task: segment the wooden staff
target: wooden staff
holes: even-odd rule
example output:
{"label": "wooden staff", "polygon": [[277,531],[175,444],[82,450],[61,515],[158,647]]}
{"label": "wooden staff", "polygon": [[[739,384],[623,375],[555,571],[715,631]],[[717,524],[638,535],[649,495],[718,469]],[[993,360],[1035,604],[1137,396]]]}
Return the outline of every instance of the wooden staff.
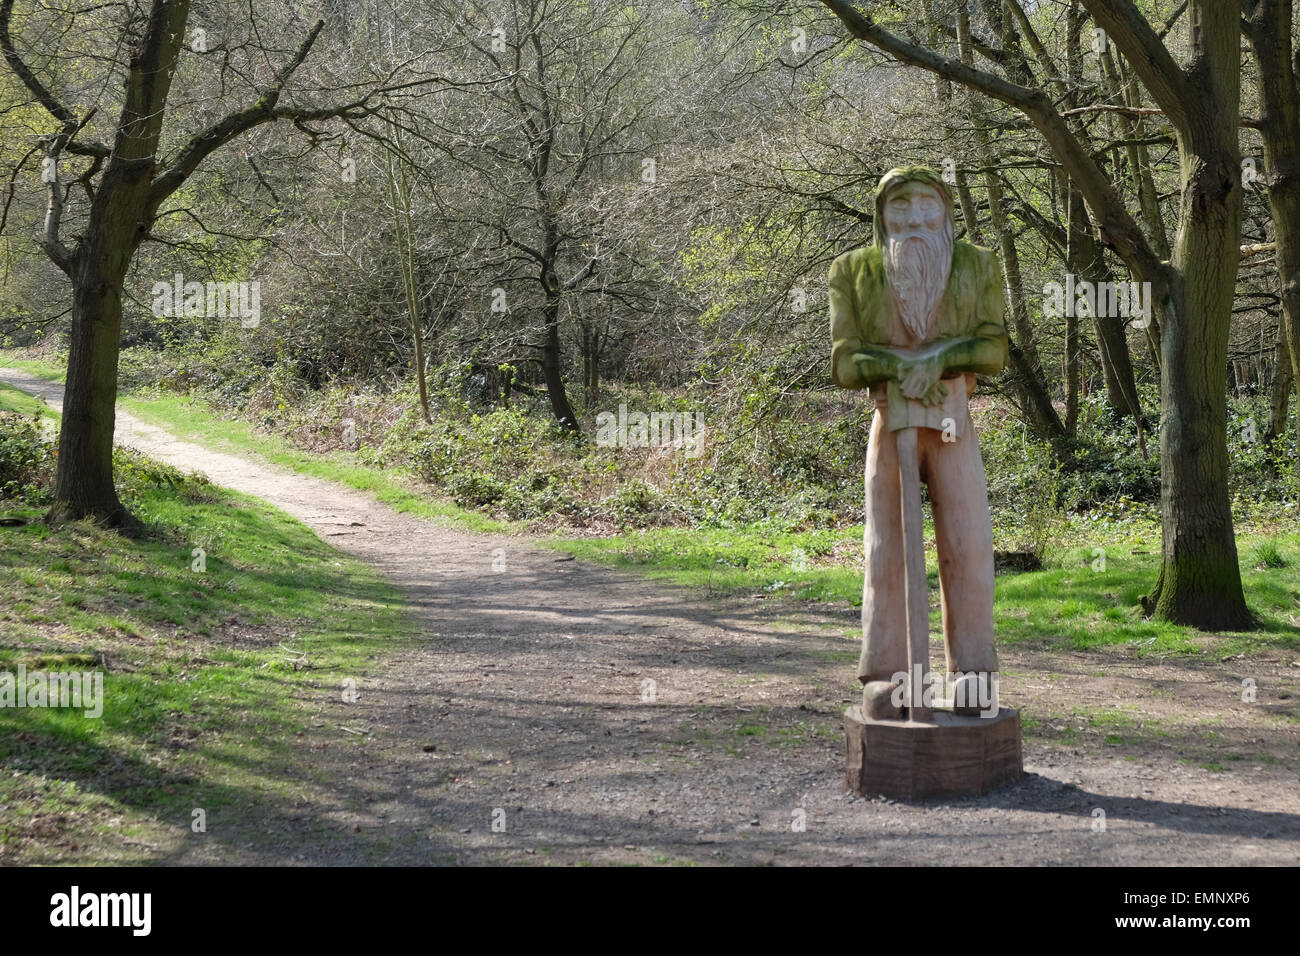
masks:
{"label": "wooden staff", "polygon": [[917,666],[920,665],[920,690],[924,691],[930,670],[929,649],[929,611],[924,548],[923,519],[920,491],[917,428],[905,427],[896,432],[901,491],[902,527],[905,561],[908,652],[909,721],[930,723],[933,718],[932,708],[924,705],[923,699],[913,700],[917,690]]}

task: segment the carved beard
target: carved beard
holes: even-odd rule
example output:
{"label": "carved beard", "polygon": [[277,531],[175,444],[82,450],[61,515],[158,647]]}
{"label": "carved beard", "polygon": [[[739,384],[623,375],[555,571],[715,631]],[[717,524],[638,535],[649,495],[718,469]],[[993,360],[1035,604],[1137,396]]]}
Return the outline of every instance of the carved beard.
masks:
{"label": "carved beard", "polygon": [[952,263],[953,229],[951,220],[947,220],[942,231],[918,230],[888,237],[884,258],[885,271],[895,305],[906,329],[916,340],[927,341],[932,331],[939,303],[945,291]]}

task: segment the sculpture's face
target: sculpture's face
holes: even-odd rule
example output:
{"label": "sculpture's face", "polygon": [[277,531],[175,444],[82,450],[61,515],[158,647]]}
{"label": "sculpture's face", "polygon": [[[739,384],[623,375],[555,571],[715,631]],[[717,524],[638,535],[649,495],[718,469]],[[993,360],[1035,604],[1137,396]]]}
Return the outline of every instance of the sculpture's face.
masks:
{"label": "sculpture's face", "polygon": [[953,248],[953,227],[944,198],[934,186],[918,181],[899,183],[886,192],[881,207],[885,230],[884,266],[896,309],[908,334],[914,342],[928,341],[934,329],[938,307],[944,294],[951,267]]}
{"label": "sculpture's face", "polygon": [[886,232],[889,237],[903,238],[906,234],[927,232],[934,233],[942,231],[946,227],[947,211],[945,203],[935,188],[922,182],[906,182],[891,189],[884,199],[883,210]]}

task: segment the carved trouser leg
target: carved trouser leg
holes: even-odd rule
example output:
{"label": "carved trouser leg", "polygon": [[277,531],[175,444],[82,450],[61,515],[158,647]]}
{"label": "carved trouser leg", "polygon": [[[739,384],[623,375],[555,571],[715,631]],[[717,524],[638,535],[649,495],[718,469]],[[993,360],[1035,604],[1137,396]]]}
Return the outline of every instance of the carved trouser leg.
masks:
{"label": "carved trouser leg", "polygon": [[[931,498],[937,543],[948,672],[997,671],[997,660],[993,642],[994,576],[991,527],[984,472],[976,434],[968,414],[960,440],[944,443],[941,431],[918,429],[920,469]],[[858,673],[861,682],[886,681],[907,669],[906,595],[896,437],[885,427],[884,414],[878,410],[873,419],[865,470],[867,501],[864,541],[866,560],[863,602],[863,644]]]}
{"label": "carved trouser leg", "polygon": [[919,444],[922,476],[931,500],[939,562],[942,615],[948,672],[996,672],[997,658],[994,643],[993,607],[995,587],[992,531],[986,481],[976,433],[968,411],[961,440],[943,443],[941,432],[926,429]]}

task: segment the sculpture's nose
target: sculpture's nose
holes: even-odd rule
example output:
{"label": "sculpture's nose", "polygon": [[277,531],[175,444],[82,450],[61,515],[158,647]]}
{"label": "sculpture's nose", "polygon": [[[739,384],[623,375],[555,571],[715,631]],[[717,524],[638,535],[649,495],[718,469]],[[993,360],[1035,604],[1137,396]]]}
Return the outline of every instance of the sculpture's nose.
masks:
{"label": "sculpture's nose", "polygon": [[908,211],[907,222],[908,226],[913,228],[921,226],[924,222],[922,214],[921,204],[914,199],[908,206]]}

